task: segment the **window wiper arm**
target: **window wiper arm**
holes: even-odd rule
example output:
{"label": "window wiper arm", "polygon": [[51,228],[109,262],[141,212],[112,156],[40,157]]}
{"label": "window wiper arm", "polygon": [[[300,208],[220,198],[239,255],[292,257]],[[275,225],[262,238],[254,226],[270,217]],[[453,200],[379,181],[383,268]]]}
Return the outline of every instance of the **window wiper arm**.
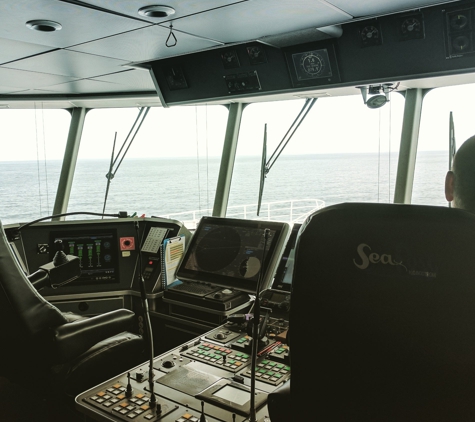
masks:
{"label": "window wiper arm", "polygon": [[306,117],[316,101],[316,98],[308,98],[294,121],[289,128],[279,144],[266,163],[267,135],[267,124],[265,125],[264,136],[264,144],[261,164],[260,181],[257,215],[259,216],[264,188],[265,179],[270,170],[291,139],[295,132]]}
{"label": "window wiper arm", "polygon": [[[128,134],[115,158],[114,159],[114,155],[117,132],[115,134],[113,146],[112,150],[111,161],[107,175],[106,173],[107,183],[106,190],[103,208],[103,213],[105,212],[106,204],[108,196],[111,180],[113,179],[135,138],[140,129],[143,122],[149,111],[150,107],[141,107],[138,114],[136,119],[133,124]],[[118,159],[119,161],[114,171],[113,168]],[[128,141],[127,146],[124,151],[124,148]],[[122,152],[122,156],[120,156]]]}

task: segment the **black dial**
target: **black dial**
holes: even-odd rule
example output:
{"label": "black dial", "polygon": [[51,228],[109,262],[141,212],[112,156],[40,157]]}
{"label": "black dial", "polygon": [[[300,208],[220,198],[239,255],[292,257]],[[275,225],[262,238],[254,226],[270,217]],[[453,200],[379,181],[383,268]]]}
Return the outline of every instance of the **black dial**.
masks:
{"label": "black dial", "polygon": [[251,65],[261,64],[267,62],[265,51],[263,46],[255,45],[256,46],[251,46],[247,47],[247,52],[249,59]]}
{"label": "black dial", "polygon": [[373,39],[379,38],[379,30],[374,26],[366,26],[368,27],[364,27],[361,32],[361,36],[364,41],[368,40]]}
{"label": "black dial", "polygon": [[364,26],[360,28],[360,37],[361,43],[363,47],[369,46],[378,45],[382,44],[382,40],[381,31],[379,25],[375,23],[376,24],[371,24]]}
{"label": "black dial", "polygon": [[405,16],[400,18],[399,23],[399,30],[400,40],[406,40],[424,38],[424,23],[422,14],[415,14],[417,15]]}
{"label": "black dial", "polygon": [[221,56],[222,61],[224,68],[228,69],[235,68],[239,67],[240,65],[239,59],[236,50],[229,50],[222,53]]}
{"label": "black dial", "polygon": [[471,45],[470,40],[467,35],[459,35],[459,36],[452,38],[451,46],[453,51],[453,52],[457,53],[464,52],[470,49]]}
{"label": "black dial", "polygon": [[464,30],[469,28],[470,24],[470,20],[468,15],[466,13],[460,12],[461,13],[456,13],[450,16],[450,23],[451,29],[458,31]]}
{"label": "black dial", "polygon": [[406,34],[411,33],[416,33],[421,31],[421,22],[418,20],[414,18],[407,18],[403,23],[401,27],[401,31]]}

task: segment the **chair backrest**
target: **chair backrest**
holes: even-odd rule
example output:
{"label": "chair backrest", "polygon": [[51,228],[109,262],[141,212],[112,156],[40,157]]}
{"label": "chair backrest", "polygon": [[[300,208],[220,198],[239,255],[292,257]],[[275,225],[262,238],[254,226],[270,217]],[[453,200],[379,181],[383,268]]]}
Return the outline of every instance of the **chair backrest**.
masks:
{"label": "chair backrest", "polygon": [[475,215],[462,210],[439,207],[409,205],[345,203],[325,208],[310,216],[299,231],[292,284],[290,320],[290,339],[292,382],[291,387],[292,409],[298,420],[327,421],[467,421],[475,419]]}
{"label": "chair backrest", "polygon": [[49,328],[58,326],[68,322],[58,309],[42,297],[32,285],[21,269],[12,251],[0,221],[0,327],[3,339],[7,341],[15,339],[23,342],[41,337],[46,334]]}

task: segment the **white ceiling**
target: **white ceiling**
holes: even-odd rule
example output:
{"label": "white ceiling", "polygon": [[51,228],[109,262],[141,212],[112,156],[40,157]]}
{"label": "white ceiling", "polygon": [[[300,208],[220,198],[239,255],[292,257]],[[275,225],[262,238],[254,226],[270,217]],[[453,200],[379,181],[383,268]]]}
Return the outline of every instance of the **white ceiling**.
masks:
{"label": "white ceiling", "polygon": [[[8,104],[12,107],[31,107],[35,101],[49,102],[56,107],[87,106],[107,106],[113,103],[124,105],[160,105],[149,72],[130,67],[130,63],[143,62],[213,48],[231,43],[251,41],[297,31],[346,23],[356,20],[419,8],[447,2],[434,0],[238,0],[170,0],[165,3],[177,11],[168,19],[145,18],[137,13],[139,8],[156,3],[137,0],[0,0],[0,104]],[[44,19],[61,23],[62,29],[55,32],[40,32],[27,29],[26,21]],[[178,42],[175,47],[165,46],[171,23]],[[120,102],[116,102],[114,95],[123,97]]]}

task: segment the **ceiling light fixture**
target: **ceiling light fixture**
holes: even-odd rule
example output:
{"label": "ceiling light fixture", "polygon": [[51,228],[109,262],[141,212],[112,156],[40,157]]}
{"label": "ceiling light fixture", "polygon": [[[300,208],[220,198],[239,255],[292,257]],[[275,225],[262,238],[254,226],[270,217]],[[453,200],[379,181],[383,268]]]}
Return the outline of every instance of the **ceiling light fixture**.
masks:
{"label": "ceiling light fixture", "polygon": [[[389,93],[394,90],[398,88],[399,82],[394,88],[392,83],[387,83],[386,84],[363,86],[359,86],[356,88],[360,89],[363,99],[364,103],[367,107],[372,109],[376,109],[381,107],[391,100],[389,98]],[[368,94],[370,96],[368,99]]]}
{"label": "ceiling light fixture", "polygon": [[47,20],[31,20],[26,23],[26,26],[30,29],[42,32],[52,32],[57,31],[62,29],[62,25],[56,22]]}
{"label": "ceiling light fixture", "polygon": [[162,5],[149,5],[151,6],[146,6],[139,9],[138,13],[142,16],[150,18],[165,18],[175,14],[175,9],[171,7]]}

